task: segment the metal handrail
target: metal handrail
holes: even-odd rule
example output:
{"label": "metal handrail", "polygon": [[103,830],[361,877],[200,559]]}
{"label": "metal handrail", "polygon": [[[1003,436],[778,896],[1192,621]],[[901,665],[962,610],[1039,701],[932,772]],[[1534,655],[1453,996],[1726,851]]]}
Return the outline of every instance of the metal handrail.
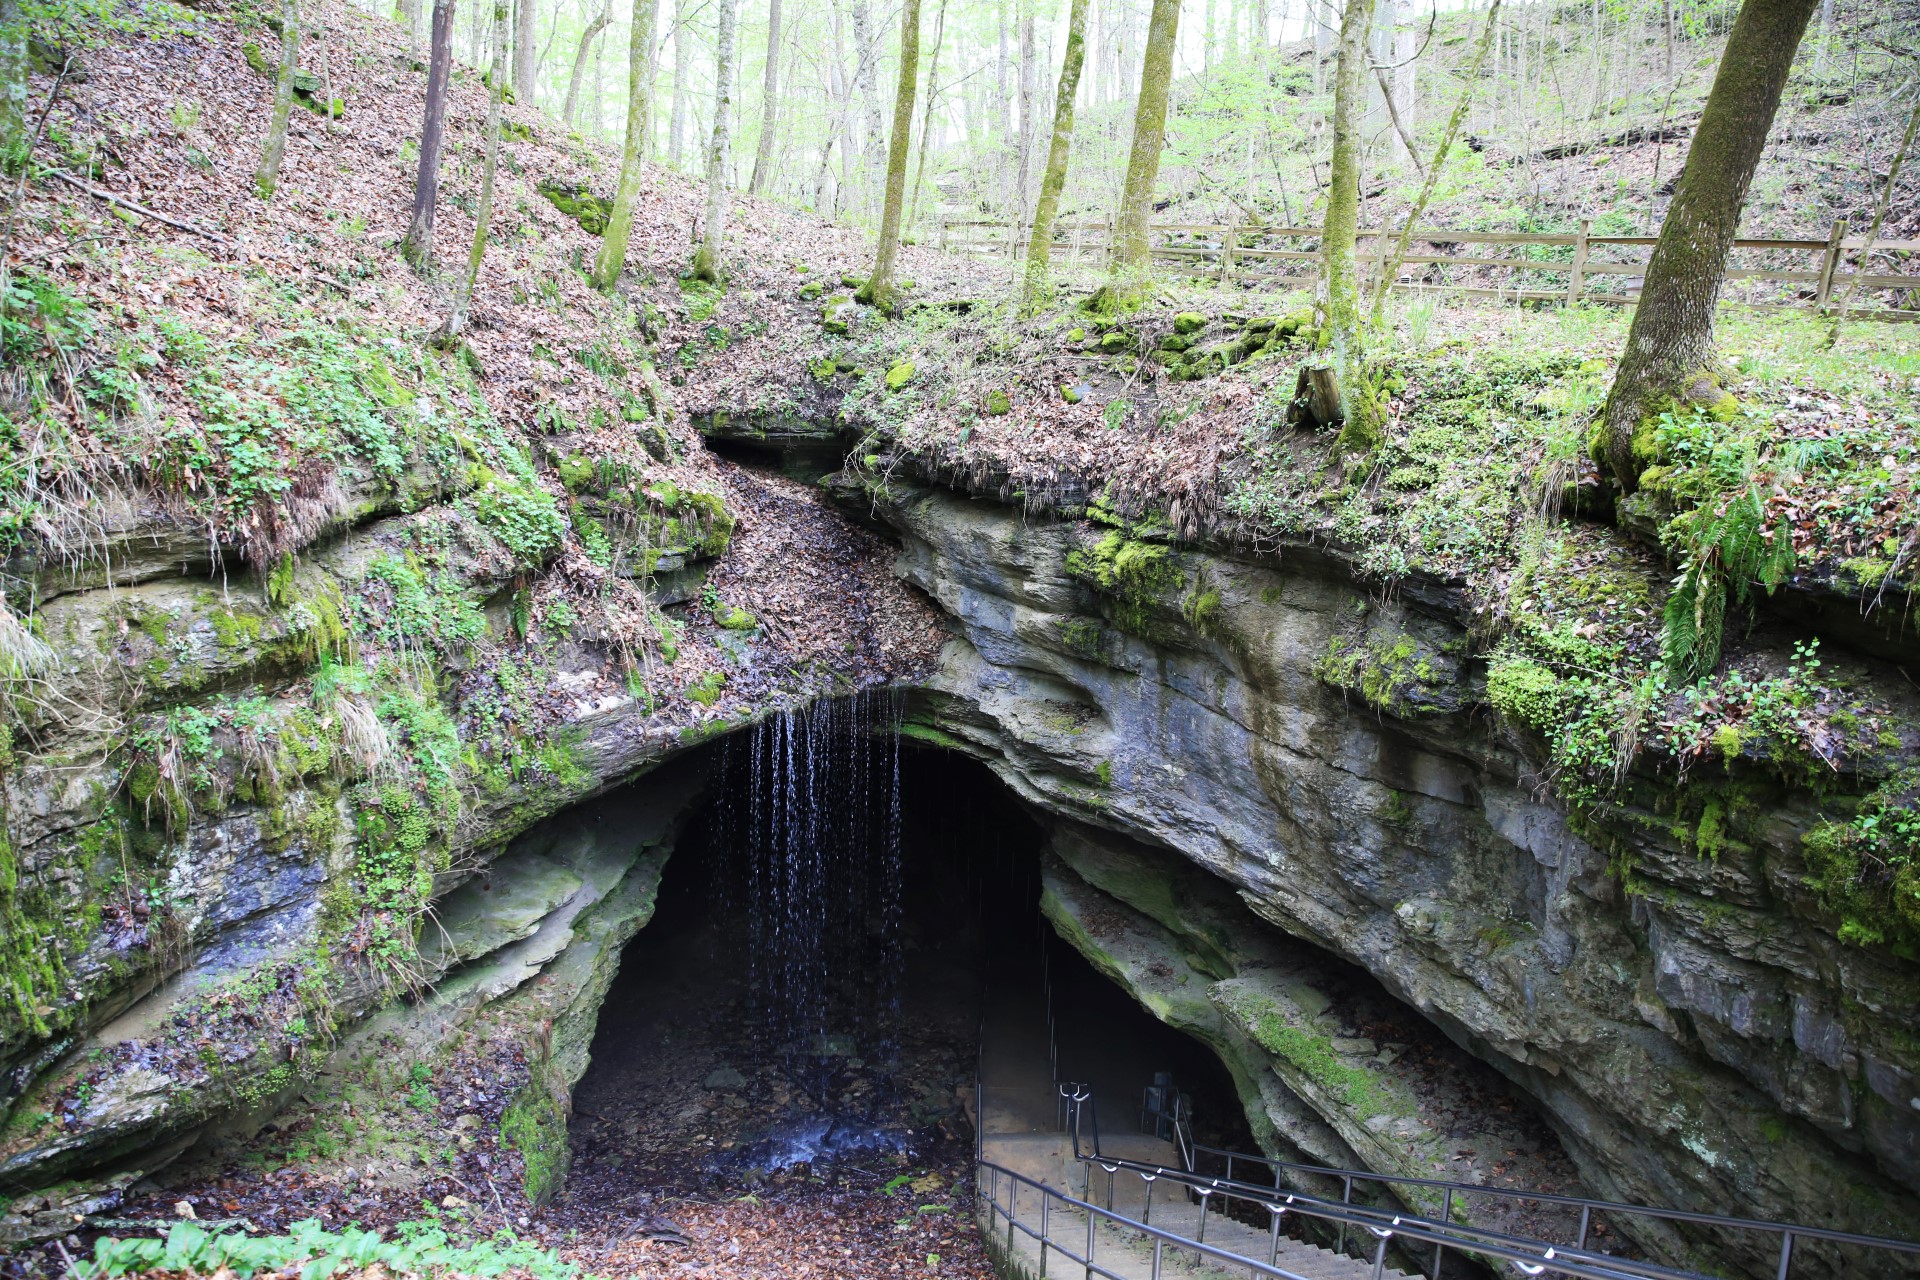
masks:
{"label": "metal handrail", "polygon": [[[1636,1216],[1735,1230],[1750,1230],[1782,1236],[1776,1280],[1788,1280],[1796,1242],[1814,1240],[1857,1247],[1920,1255],[1920,1241],[1907,1241],[1802,1224],[1787,1223],[1677,1209],[1650,1207],[1570,1195],[1464,1183],[1407,1175],[1394,1175],[1285,1161],[1195,1144],[1195,1152],[1266,1165],[1275,1171],[1276,1187],[1282,1173],[1297,1173],[1342,1179],[1350,1195],[1353,1182],[1372,1182],[1392,1186],[1419,1186],[1445,1192],[1443,1216],[1449,1219],[1454,1194],[1485,1195],[1578,1207],[1582,1211],[1579,1239],[1570,1249],[1584,1250],[1595,1212],[1629,1217]],[[1262,1185],[1232,1180],[1230,1162],[1226,1182],[1253,1191]]]}
{"label": "metal handrail", "polygon": [[[1466,1238],[1458,1231],[1437,1229],[1436,1224],[1403,1215],[1378,1214],[1295,1195],[1280,1197],[1251,1197],[1272,1215],[1272,1252],[1267,1263],[1153,1225],[1082,1198],[1070,1196],[983,1158],[978,1167],[992,1176],[985,1190],[990,1207],[986,1227],[990,1235],[996,1233],[995,1214],[1007,1220],[1007,1248],[1011,1251],[1015,1230],[1042,1244],[1042,1256],[1050,1248],[1095,1275],[1122,1280],[1115,1272],[1098,1266],[1091,1253],[1091,1225],[1088,1255],[1080,1255],[1050,1238],[1050,1207],[1055,1201],[1087,1214],[1090,1224],[1096,1217],[1155,1240],[1154,1276],[1160,1275],[1161,1250],[1167,1243],[1263,1275],[1299,1280],[1296,1274],[1276,1265],[1281,1221],[1288,1212],[1359,1230],[1377,1241],[1373,1261],[1376,1280],[1384,1274],[1385,1251],[1393,1239],[1469,1251],[1511,1263],[1526,1276],[1556,1275],[1582,1280],[1647,1280],[1651,1276],[1695,1280],[1699,1273],[1653,1270],[1605,1255],[1575,1255],[1557,1247],[1510,1243],[1508,1238]],[[1038,1231],[1019,1221],[1015,1196],[1021,1183],[1042,1193],[1042,1228]],[[997,1191],[1002,1177],[1011,1180],[1007,1205],[999,1204]],[[1123,1167],[1135,1162],[1085,1156],[1087,1162]],[[1158,1174],[1183,1181],[1190,1175],[1162,1169]],[[1211,1187],[1208,1194],[1235,1195],[1223,1187]],[[976,1173],[976,1192],[982,1181]]]}

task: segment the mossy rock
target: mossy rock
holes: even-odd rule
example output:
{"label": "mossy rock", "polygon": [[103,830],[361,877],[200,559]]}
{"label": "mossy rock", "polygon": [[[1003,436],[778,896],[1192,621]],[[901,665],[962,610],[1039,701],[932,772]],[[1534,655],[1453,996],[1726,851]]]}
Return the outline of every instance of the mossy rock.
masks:
{"label": "mossy rock", "polygon": [[1100,350],[1105,353],[1114,354],[1131,350],[1135,344],[1135,337],[1124,330],[1116,329],[1103,334],[1099,343]]}
{"label": "mossy rock", "polygon": [[593,485],[597,470],[593,461],[578,451],[564,456],[557,464],[557,471],[564,486],[571,492],[578,492]]}
{"label": "mossy rock", "polygon": [[998,389],[989,390],[986,400],[986,412],[991,416],[1004,416],[1011,412],[1011,400],[1007,393]]}
{"label": "mossy rock", "polygon": [[848,273],[841,276],[839,282],[842,287],[858,292],[866,286],[867,278],[858,276]]}
{"label": "mossy rock", "polygon": [[1208,322],[1207,318],[1204,314],[1196,312],[1183,312],[1175,315],[1173,322],[1176,333],[1185,335],[1194,333],[1205,327]]}
{"label": "mossy rock", "polygon": [[719,601],[713,606],[712,615],[715,622],[721,628],[732,631],[755,631],[759,626],[756,616],[749,611]]}
{"label": "mossy rock", "polygon": [[1060,392],[1063,399],[1069,404],[1079,404],[1091,394],[1093,389],[1090,384],[1083,380],[1070,386],[1062,386]]}
{"label": "mossy rock", "polygon": [[815,280],[802,285],[797,294],[802,298],[809,301],[820,297],[825,291],[825,286],[823,282]]}
{"label": "mossy rock", "polygon": [[521,123],[510,121],[502,121],[501,128],[501,136],[503,140],[517,142],[533,142],[537,140],[537,134],[531,126]]}
{"label": "mossy rock", "polygon": [[906,386],[915,376],[916,368],[912,361],[904,361],[891,366],[885,376],[885,385],[890,392],[897,392]]}
{"label": "mossy rock", "polygon": [[1163,338],[1160,344],[1160,350],[1164,352],[1178,353],[1185,352],[1197,343],[1198,339],[1190,334],[1170,334]]}
{"label": "mossy rock", "polygon": [[857,313],[857,307],[852,298],[837,297],[824,304],[821,313],[821,322],[824,330],[830,334],[843,336],[849,333]]}
{"label": "mossy rock", "polygon": [[809,364],[809,371],[816,380],[826,381],[832,378],[837,372],[836,362],[831,356],[823,356]]}
{"label": "mossy rock", "polygon": [[562,213],[573,218],[590,234],[603,236],[614,207],[614,199],[594,196],[587,188],[563,182],[549,181],[538,184],[537,190]]}
{"label": "mossy rock", "polygon": [[1087,335],[1087,331],[1083,328],[1079,327],[1075,327],[1066,334],[1066,341],[1072,343],[1078,343],[1084,341]]}
{"label": "mossy rock", "polygon": [[1249,333],[1271,333],[1281,322],[1278,317],[1254,317],[1248,319],[1242,327]]}

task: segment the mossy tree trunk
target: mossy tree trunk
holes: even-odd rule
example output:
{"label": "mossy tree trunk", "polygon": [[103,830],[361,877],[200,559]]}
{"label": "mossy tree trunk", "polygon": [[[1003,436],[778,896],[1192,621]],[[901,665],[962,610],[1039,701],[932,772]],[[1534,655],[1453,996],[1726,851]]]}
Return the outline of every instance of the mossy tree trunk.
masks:
{"label": "mossy tree trunk", "polygon": [[1339,347],[1359,343],[1360,308],[1356,248],[1361,159],[1363,143],[1361,115],[1366,105],[1367,43],[1373,0],[1348,0],[1343,12],[1336,53],[1329,192],[1322,235],[1323,310],[1329,339]]}
{"label": "mossy tree trunk", "polygon": [[255,176],[256,192],[264,199],[270,199],[277,189],[280,169],[284,155],[298,53],[299,19],[296,0],[281,0],[281,57],[276,76],[273,104],[268,133],[264,143],[261,162]]}
{"label": "mossy tree trunk", "polygon": [[562,113],[563,121],[569,129],[573,128],[580,87],[584,77],[586,64],[598,35],[611,23],[611,10],[603,10],[590,23],[583,33],[569,80]]}
{"label": "mossy tree trunk", "polygon": [[922,116],[916,174],[907,222],[909,228],[918,226],[925,186],[927,161],[932,135],[933,115],[939,94],[938,73],[947,9],[947,0],[941,0],[936,19],[935,35],[927,73],[927,93],[921,108]]}
{"label": "mossy tree trunk", "polygon": [[750,194],[759,195],[771,179],[774,155],[774,136],[777,125],[779,96],[778,74],[781,40],[781,0],[769,0],[769,29],[762,98],[761,127],[749,188]]}
{"label": "mossy tree trunk", "polygon": [[1030,313],[1044,304],[1051,291],[1052,234],[1067,174],[1074,127],[1075,104],[1084,58],[1088,0],[1072,0],[1062,67],[1057,92],[1055,116],[1047,163],[1038,195],[1028,249],[1028,258],[1023,293],[1023,307]]}
{"label": "mossy tree trunk", "polygon": [[[613,209],[590,280],[600,290],[612,290],[623,270],[633,217],[633,208],[643,181],[642,166],[646,159],[649,140],[655,0],[634,0],[629,49],[628,111],[621,171]],[[684,25],[675,35],[676,43],[687,37]]]}
{"label": "mossy tree trunk", "polygon": [[707,156],[707,192],[701,241],[695,252],[692,267],[694,277],[710,283],[719,284],[724,273],[722,248],[729,200],[727,173],[730,150],[731,95],[738,0],[720,0],[716,46],[715,101],[712,131]]}
{"label": "mossy tree trunk", "polygon": [[1134,119],[1132,142],[1110,265],[1112,279],[1089,302],[1094,310],[1114,312],[1138,309],[1150,290],[1151,264],[1150,220],[1164,138],[1179,18],[1180,0],[1153,0]]}
{"label": "mossy tree trunk", "polygon": [[19,0],[0,0],[0,171],[11,172],[25,162],[28,137],[27,124],[28,64],[27,51],[28,23]]}
{"label": "mossy tree trunk", "polygon": [[402,257],[418,271],[430,270],[433,257],[433,234],[437,200],[438,169],[443,146],[448,82],[450,77],[455,0],[435,0],[431,22],[431,46],[421,140],[410,226],[401,246]]}
{"label": "mossy tree trunk", "polygon": [[858,293],[859,299],[885,311],[894,308],[897,292],[895,277],[906,184],[906,174],[918,77],[920,0],[905,0],[901,20],[900,67],[888,154],[882,219],[874,269]]}
{"label": "mossy tree trunk", "polygon": [[1336,54],[1329,193],[1323,226],[1323,326],[1320,345],[1333,345],[1339,386],[1342,447],[1364,451],[1378,441],[1377,410],[1367,381],[1356,250],[1363,128],[1361,117],[1366,108],[1368,37],[1374,0],[1347,0],[1342,16]]}
{"label": "mossy tree trunk", "polygon": [[1624,491],[1633,492],[1643,469],[1653,462],[1652,425],[1662,409],[1676,405],[1723,411],[1732,405],[1712,370],[1713,319],[1727,259],[1753,173],[1762,154],[1795,54],[1818,0],[1745,0],[1732,28],[1681,175],[1646,270],[1644,286],[1592,449]]}
{"label": "mossy tree trunk", "polygon": [[508,0],[494,0],[492,26],[493,45],[489,105],[486,126],[486,147],[474,234],[465,271],[456,285],[452,308],[441,337],[444,344],[453,344],[464,331],[487,242],[494,196],[507,70]]}

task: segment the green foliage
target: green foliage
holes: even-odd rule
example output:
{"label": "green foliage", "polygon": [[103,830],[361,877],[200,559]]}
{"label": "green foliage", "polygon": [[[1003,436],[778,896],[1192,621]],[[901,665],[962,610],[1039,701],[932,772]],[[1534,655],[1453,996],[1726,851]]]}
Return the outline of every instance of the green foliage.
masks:
{"label": "green foliage", "polygon": [[1920,769],[1907,769],[1891,778],[1862,800],[1850,822],[1826,822],[1804,836],[1804,845],[1809,871],[1808,884],[1840,919],[1839,933],[1842,940],[1861,945],[1885,945],[1910,958],[1920,954]]}
{"label": "green foliage", "polygon": [[371,1230],[328,1231],[317,1219],[295,1223],[285,1235],[257,1236],[211,1230],[193,1222],[174,1222],[163,1239],[102,1237],[95,1241],[93,1256],[74,1265],[76,1280],[99,1280],[148,1272],[228,1274],[242,1280],[264,1272],[298,1273],[300,1280],[323,1280],[337,1272],[382,1268],[393,1274],[450,1274],[492,1278],[518,1272],[539,1280],[578,1280],[578,1267],[504,1229],[483,1240],[456,1245],[437,1222],[401,1222],[390,1240]]}
{"label": "green foliage", "polygon": [[689,685],[685,692],[687,699],[704,706],[712,706],[718,702],[727,683],[726,673],[716,670],[705,673]]}
{"label": "green foliage", "polygon": [[569,525],[552,496],[529,481],[481,467],[478,487],[462,503],[483,529],[493,536],[519,563],[532,567],[542,563],[560,546]]}
{"label": "green foliage", "polygon": [[565,1116],[550,1090],[538,1077],[544,1069],[516,1094],[501,1117],[500,1132],[506,1143],[521,1154],[523,1165],[523,1191],[533,1204],[545,1204],[564,1184],[568,1160],[567,1134]]}

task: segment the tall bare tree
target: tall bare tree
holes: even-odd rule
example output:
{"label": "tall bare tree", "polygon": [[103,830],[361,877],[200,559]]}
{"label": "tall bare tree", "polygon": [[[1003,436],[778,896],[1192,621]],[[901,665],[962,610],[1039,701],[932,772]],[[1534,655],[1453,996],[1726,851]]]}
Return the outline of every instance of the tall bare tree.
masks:
{"label": "tall bare tree", "polygon": [[1085,30],[1089,0],[1072,0],[1061,72],[1057,90],[1053,129],[1046,166],[1036,203],[1023,288],[1023,307],[1031,313],[1045,302],[1050,289],[1053,229],[1066,179],[1074,128],[1075,104],[1085,51]]}
{"label": "tall bare tree", "polygon": [[1653,462],[1652,424],[1665,406],[1693,406],[1717,410],[1732,403],[1712,367],[1714,314],[1744,201],[1767,139],[1795,54],[1818,0],[1745,0],[1730,33],[1673,198],[1647,266],[1643,288],[1594,445],[1624,491],[1633,492],[1642,470]]}
{"label": "tall bare tree", "polygon": [[892,310],[898,297],[895,277],[906,182],[906,171],[918,77],[920,0],[904,0],[901,21],[900,67],[887,163],[883,212],[874,270],[857,294],[860,300],[883,310]]}
{"label": "tall bare tree", "polygon": [[686,131],[688,100],[690,93],[692,33],[689,9],[698,0],[678,0],[672,36],[674,47],[673,70],[668,130],[668,164],[675,169],[681,168]]}
{"label": "tall bare tree", "polygon": [[431,45],[415,189],[409,228],[400,248],[403,258],[418,271],[427,272],[432,265],[439,164],[443,145],[448,82],[451,68],[455,0],[434,0],[431,23]]}
{"label": "tall bare tree", "polygon": [[1346,0],[1337,44],[1329,190],[1322,234],[1324,294],[1322,301],[1325,335],[1335,349],[1339,397],[1337,415],[1345,420],[1342,444],[1370,448],[1377,428],[1373,398],[1365,384],[1365,359],[1359,291],[1356,248],[1361,160],[1363,141],[1360,117],[1365,107],[1368,33],[1374,0]]}
{"label": "tall bare tree", "polygon": [[588,25],[582,35],[569,80],[562,113],[564,123],[571,129],[574,123],[579,92],[589,55],[593,52],[595,40],[611,21],[611,9],[603,9]]}
{"label": "tall bare tree", "polygon": [[1134,119],[1132,141],[1110,265],[1111,279],[1088,302],[1092,309],[1109,313],[1139,309],[1151,289],[1151,262],[1150,219],[1164,137],[1178,27],[1180,0],[1153,0]]}
{"label": "tall bare tree", "polygon": [[272,113],[260,163],[255,176],[256,192],[264,199],[271,199],[278,186],[280,168],[283,161],[297,65],[299,34],[299,16],[297,0],[281,0],[281,57],[276,75]]}
{"label": "tall bare tree", "polygon": [[439,340],[448,345],[456,343],[465,329],[490,230],[507,74],[508,0],[494,0],[492,24],[493,51],[488,112],[486,122],[486,145],[480,194],[476,209],[474,234],[465,270],[455,286],[452,306]]}
{"label": "tall bare tree", "polygon": [[655,16],[655,0],[634,0],[629,43],[628,107],[621,171],[614,206],[590,280],[598,289],[612,290],[623,270],[633,217],[633,208],[641,188],[649,138]]}
{"label": "tall bare tree", "polygon": [[529,106],[536,105],[537,50],[536,46],[538,9],[536,0],[515,0],[512,84],[517,101]]}
{"label": "tall bare tree", "polygon": [[394,13],[395,20],[402,24],[407,32],[409,46],[416,46],[418,38],[418,31],[422,10],[422,0],[397,0]]}
{"label": "tall bare tree", "polygon": [[761,127],[749,189],[751,194],[760,195],[772,177],[775,133],[778,119],[779,91],[778,67],[781,48],[781,0],[769,0],[769,28],[766,62],[762,88]]}
{"label": "tall bare tree", "polygon": [[707,155],[707,190],[702,239],[694,254],[692,268],[695,278],[718,284],[723,274],[723,243],[729,200],[727,168],[730,154],[730,131],[732,79],[738,5],[739,0],[720,0],[716,46],[715,97],[713,124]]}

